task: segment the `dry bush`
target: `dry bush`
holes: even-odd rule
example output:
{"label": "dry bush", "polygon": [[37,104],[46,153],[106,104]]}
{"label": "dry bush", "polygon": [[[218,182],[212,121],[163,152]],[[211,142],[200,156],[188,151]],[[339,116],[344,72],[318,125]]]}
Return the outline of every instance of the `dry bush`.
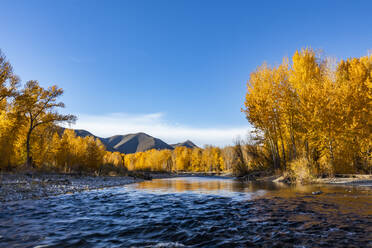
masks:
{"label": "dry bush", "polygon": [[270,161],[268,159],[262,146],[258,145],[252,145],[248,144],[243,147],[243,154],[245,162],[248,166],[249,170],[256,171],[269,170],[271,167]]}
{"label": "dry bush", "polygon": [[303,184],[310,183],[314,180],[315,177],[314,172],[314,167],[310,161],[305,157],[301,157],[289,163],[289,168],[286,173],[285,177],[289,179],[290,182],[294,183],[299,183]]}
{"label": "dry bush", "polygon": [[244,162],[243,148],[240,141],[238,139],[235,143],[235,145],[233,148],[234,153],[232,163],[233,174],[237,176],[243,176],[248,174],[249,173],[249,169],[248,165]]}

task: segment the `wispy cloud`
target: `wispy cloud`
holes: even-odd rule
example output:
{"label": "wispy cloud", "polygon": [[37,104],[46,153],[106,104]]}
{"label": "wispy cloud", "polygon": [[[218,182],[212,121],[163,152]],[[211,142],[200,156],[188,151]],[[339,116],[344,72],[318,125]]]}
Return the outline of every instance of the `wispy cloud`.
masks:
{"label": "wispy cloud", "polygon": [[191,140],[200,146],[207,144],[222,146],[232,144],[234,139],[239,136],[242,137],[246,136],[249,130],[249,126],[225,127],[224,128],[218,127],[202,128],[176,124],[167,121],[163,113],[139,114],[115,113],[104,115],[88,115],[82,114],[78,116],[78,121],[71,127],[77,129],[85,129],[100,137],[107,137],[118,134],[124,134],[140,132],[144,132],[150,135],[161,139],[168,143],[175,143],[184,141],[188,139]]}

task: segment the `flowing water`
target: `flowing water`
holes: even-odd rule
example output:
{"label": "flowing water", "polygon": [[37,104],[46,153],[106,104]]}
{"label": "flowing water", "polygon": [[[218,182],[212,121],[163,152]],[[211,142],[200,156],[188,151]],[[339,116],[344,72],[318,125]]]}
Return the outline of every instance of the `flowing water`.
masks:
{"label": "flowing water", "polygon": [[[303,186],[291,187],[269,183],[244,183],[227,178],[205,177],[180,177],[168,179],[160,179],[119,187],[40,199],[5,203],[0,204],[0,247],[372,247],[372,187],[333,186]],[[316,191],[323,191],[321,195],[312,195]]]}

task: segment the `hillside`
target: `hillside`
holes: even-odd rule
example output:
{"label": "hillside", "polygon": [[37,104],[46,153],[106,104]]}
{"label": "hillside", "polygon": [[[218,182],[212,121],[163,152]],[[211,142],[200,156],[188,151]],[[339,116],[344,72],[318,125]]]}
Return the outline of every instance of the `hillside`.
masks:
{"label": "hillside", "polygon": [[107,144],[112,147],[117,151],[128,154],[129,153],[141,152],[152,149],[172,149],[174,148],[161,140],[144,133],[136,133],[134,134],[120,135],[116,135],[108,138],[104,138],[103,143]]}
{"label": "hillside", "polygon": [[106,150],[114,152],[115,151],[127,154],[132,153],[141,152],[153,149],[161,150],[166,149],[172,150],[176,147],[182,146],[190,148],[198,147],[194,143],[189,140],[184,142],[170,145],[160,139],[151,136],[147,134],[142,132],[138,133],[122,135],[117,135],[106,138],[102,138],[94,135],[86,130],[80,129],[74,129],[76,135],[81,137],[92,136],[101,140],[102,143],[106,146]]}
{"label": "hillside", "polygon": [[195,148],[199,147],[192,142],[193,141],[188,140],[187,141],[180,143],[175,144],[171,144],[172,147],[174,148],[182,146],[184,147],[191,148]]}

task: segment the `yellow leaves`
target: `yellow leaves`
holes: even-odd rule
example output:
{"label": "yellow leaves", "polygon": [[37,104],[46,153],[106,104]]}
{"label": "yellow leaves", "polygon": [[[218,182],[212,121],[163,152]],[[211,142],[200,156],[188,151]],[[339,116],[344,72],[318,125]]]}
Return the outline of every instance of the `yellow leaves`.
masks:
{"label": "yellow leaves", "polygon": [[117,152],[107,152],[101,141],[92,137],[77,137],[73,130],[66,129],[61,136],[55,131],[61,122],[74,122],[76,116],[59,114],[55,109],[64,107],[64,103],[56,101],[63,93],[62,89],[55,85],[45,88],[41,87],[36,80],[27,81],[22,90],[17,91],[18,78],[14,75],[10,64],[0,52],[0,168],[25,162],[26,156],[28,165],[49,166],[61,171],[79,171],[83,170],[92,171],[100,170],[104,164],[110,164],[120,168],[126,166],[130,169],[138,170],[173,171],[171,170],[205,171],[210,170],[217,171],[222,169],[224,161],[219,148],[210,147],[203,150],[198,148],[192,149],[181,147],[177,148],[173,151],[167,150],[152,150],[144,152],[124,155]]}
{"label": "yellow leaves", "polygon": [[106,151],[104,154],[103,162],[105,165],[108,164],[113,165],[117,167],[121,167],[125,168],[124,155],[118,152],[112,152]]}
{"label": "yellow leaves", "polygon": [[7,105],[9,98],[13,97],[16,95],[17,91],[17,87],[19,82],[19,78],[13,73],[13,70],[11,65],[6,59],[0,50],[0,110],[4,110],[6,105]]}
{"label": "yellow leaves", "polygon": [[170,150],[157,150],[153,149],[148,151],[143,152],[139,152],[132,154],[125,154],[125,164],[129,170],[140,170],[163,171],[172,171],[172,154]]}
{"label": "yellow leaves", "polygon": [[49,163],[53,164],[62,170],[68,171],[69,170],[97,170],[100,166],[104,164],[104,158],[107,154],[104,146],[99,139],[89,136],[83,138],[81,137],[76,137],[75,131],[66,128],[61,138],[55,133],[53,137],[53,148],[52,153],[53,155],[50,159]]}
{"label": "yellow leaves", "polygon": [[140,170],[163,171],[181,171],[204,172],[214,171],[215,172],[221,171],[225,169],[225,162],[220,148],[209,146],[203,149],[199,148],[176,147],[173,151],[169,150],[157,150],[153,149],[148,151],[125,155],[125,164],[129,170]]}
{"label": "yellow leaves", "polygon": [[[281,65],[272,68],[265,64],[252,73],[249,81],[244,110],[249,121],[252,125],[264,133],[266,144],[275,160],[279,160],[281,164],[287,159],[295,159],[296,150],[302,148],[301,152],[313,157],[317,161],[319,152],[328,159],[336,161],[335,155],[342,156],[342,149],[346,149],[344,143],[352,143],[360,149],[362,143],[371,138],[372,103],[371,105],[372,57],[354,58],[339,62],[336,71],[327,59],[320,60],[312,49],[302,49],[293,55],[291,64],[287,63],[285,59]],[[346,160],[354,156],[349,156],[343,163],[357,163],[354,161]],[[343,160],[337,157],[337,161]],[[362,157],[357,161],[363,161]]]}

